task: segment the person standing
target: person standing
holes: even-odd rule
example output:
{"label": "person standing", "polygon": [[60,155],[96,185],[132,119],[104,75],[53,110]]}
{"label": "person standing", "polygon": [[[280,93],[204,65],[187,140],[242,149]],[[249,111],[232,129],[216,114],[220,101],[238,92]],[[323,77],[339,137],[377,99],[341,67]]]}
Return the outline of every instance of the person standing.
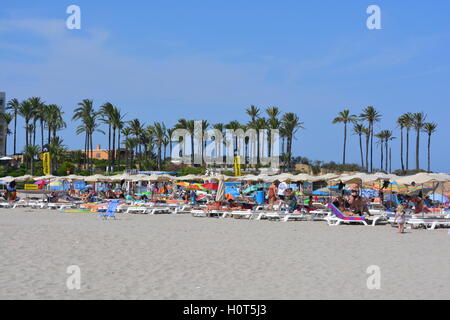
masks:
{"label": "person standing", "polygon": [[403,205],[399,205],[397,208],[396,214],[395,217],[395,222],[397,223],[398,227],[398,232],[402,234],[405,233],[404,230],[404,226],[406,221],[405,216],[406,213]]}
{"label": "person standing", "polygon": [[273,210],[273,206],[277,199],[277,195],[278,191],[277,187],[278,185],[278,181],[276,180],[270,185],[268,193],[269,206],[269,210]]}
{"label": "person standing", "polygon": [[280,182],[278,186],[278,198],[281,200],[285,200],[285,192],[288,188],[288,186],[286,182]]}

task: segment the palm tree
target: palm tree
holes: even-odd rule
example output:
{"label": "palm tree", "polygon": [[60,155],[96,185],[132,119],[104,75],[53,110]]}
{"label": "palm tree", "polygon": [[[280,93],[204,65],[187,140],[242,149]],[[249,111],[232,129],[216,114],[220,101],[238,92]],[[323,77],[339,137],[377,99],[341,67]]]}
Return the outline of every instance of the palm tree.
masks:
{"label": "palm tree", "polygon": [[26,160],[27,166],[28,168],[28,164],[30,165],[31,173],[31,175],[34,175],[34,160],[37,156],[39,154],[40,150],[39,146],[29,144],[29,145],[26,146],[23,152],[24,157]]}
{"label": "palm tree", "polygon": [[88,169],[92,170],[93,146],[93,134],[96,132],[104,133],[102,130],[98,129],[99,125],[97,122],[97,120],[100,114],[94,110],[93,101],[85,98],[82,102],[78,103],[78,107],[74,111],[73,120],[80,120],[82,124],[78,126],[76,133],[78,134],[85,133],[85,144],[86,164]]}
{"label": "palm tree", "polygon": [[363,124],[356,123],[353,128],[353,133],[359,136],[360,155],[361,159],[361,165],[363,169],[364,167],[364,160],[363,151],[362,136],[364,133],[365,128]]}
{"label": "palm tree", "polygon": [[384,165],[383,152],[384,149],[385,133],[382,131],[374,135],[378,139],[377,143],[380,147],[381,155],[380,160],[381,158],[380,166],[380,170],[383,171],[383,163]]}
{"label": "palm tree", "polygon": [[127,142],[129,138],[129,137],[132,133],[131,128],[129,127],[123,127],[121,130],[121,131],[125,138],[125,158],[126,162],[125,166],[127,170],[129,167],[128,158],[129,160],[128,153],[128,148],[129,144]]}
{"label": "palm tree", "polygon": [[13,148],[14,156],[16,153],[16,145],[17,125],[17,117],[19,113],[20,109],[20,105],[21,105],[18,99],[14,98],[8,102],[6,109],[8,110],[12,110],[13,115],[14,119],[14,136],[13,140],[14,140],[13,144]]}
{"label": "palm tree", "polygon": [[[267,124],[269,129],[272,130],[279,130],[281,122],[278,118],[279,114],[280,116],[280,111],[278,107],[273,106],[266,109],[266,112],[269,118],[268,117]],[[271,136],[271,132],[268,136],[268,156],[271,157],[272,153],[271,146],[272,148]]]}
{"label": "palm tree", "polygon": [[338,117],[337,117],[333,120],[333,124],[340,123],[344,123],[344,134],[343,155],[343,163],[345,166],[346,160],[346,150],[347,130],[347,125],[349,122],[352,123],[356,121],[357,117],[354,115],[350,115],[350,110],[346,109],[340,112],[339,111]]}
{"label": "palm tree", "polygon": [[404,119],[404,126],[406,129],[406,169],[408,172],[409,168],[409,135],[410,131],[413,126],[413,114],[409,112],[403,115]]}
{"label": "palm tree", "polygon": [[136,151],[135,149],[136,155],[138,152],[138,147],[140,150],[141,145],[140,142],[142,139],[143,134],[144,136],[144,124],[141,124],[140,120],[138,119],[134,119],[129,122],[130,128],[132,135],[134,135],[136,139],[136,143],[135,145]]}
{"label": "palm tree", "polygon": [[[113,131],[112,140],[113,144],[112,149],[112,157],[111,161],[112,163],[112,167],[114,170],[116,159],[116,131],[118,131],[118,136],[119,134],[120,135],[120,128],[122,127],[124,123],[123,118],[124,120],[124,115],[122,115],[120,109],[117,109],[119,108],[113,106],[110,116],[110,123],[112,127],[112,133]],[[120,148],[120,136],[119,137],[118,142],[118,148]],[[120,157],[120,149],[119,151],[119,159]]]}
{"label": "palm tree", "polygon": [[295,139],[295,134],[298,130],[299,129],[304,129],[303,125],[304,123],[300,121],[299,116],[294,113],[285,113],[282,119],[282,125],[284,128],[286,133],[287,141],[287,148],[288,162],[288,166],[289,170],[291,168],[292,156],[292,144],[294,137]]}
{"label": "palm tree", "polygon": [[[373,169],[373,147],[374,127],[374,123],[380,121],[381,117],[381,114],[372,106],[367,106],[363,111],[359,117],[368,122],[368,126],[370,131],[370,170],[372,173]],[[366,164],[369,169],[368,159],[368,155],[366,153]]]}
{"label": "palm tree", "polygon": [[105,124],[108,125],[108,165],[111,169],[112,165],[111,144],[112,132],[111,134],[112,128],[112,118],[114,110],[115,107],[109,102],[107,102],[100,106],[100,121]]}
{"label": "palm tree", "polygon": [[66,128],[66,124],[62,116],[64,113],[61,107],[57,105],[51,104],[46,106],[45,116],[46,120],[46,124],[48,132],[47,133],[48,135],[47,140],[50,145],[51,137],[55,138],[56,136],[56,132],[59,130]]}
{"label": "palm tree", "polygon": [[369,168],[368,160],[369,148],[371,132],[369,128],[368,127],[364,127],[363,129],[363,133],[365,136],[365,148],[366,158],[365,156],[366,161],[365,164],[366,172],[368,172]]}
{"label": "palm tree", "polygon": [[403,133],[403,129],[408,126],[408,120],[406,114],[404,114],[397,119],[397,124],[400,128],[401,136],[400,134],[401,150],[400,149],[401,157],[401,163],[402,171],[405,171],[404,159],[403,155],[404,155]]}
{"label": "palm tree", "polygon": [[428,122],[423,125],[423,130],[428,136],[428,172],[431,172],[430,164],[431,156],[430,158],[431,152],[430,153],[431,144],[431,135],[436,132],[437,128],[437,124],[432,122]]}
{"label": "palm tree", "polygon": [[24,118],[25,122],[25,128],[26,132],[25,139],[25,146],[26,148],[29,144],[29,131],[30,127],[29,126],[29,122],[33,116],[33,107],[29,100],[26,100],[21,103],[19,108],[18,110],[18,114]]}
{"label": "palm tree", "polygon": [[388,153],[389,145],[389,141],[391,141],[396,138],[394,137],[393,136],[393,132],[389,130],[382,130],[383,134],[385,143],[386,159],[385,164],[385,169],[388,173],[389,169],[389,164],[388,166],[389,160]]}
{"label": "palm tree", "polygon": [[416,131],[416,170],[420,170],[419,156],[420,144],[420,133],[422,130],[427,116],[423,112],[413,113],[413,127]]}
{"label": "palm tree", "polygon": [[43,135],[43,123],[42,125],[44,115],[43,115],[45,107],[45,105],[43,101],[42,101],[40,97],[30,97],[29,100],[32,106],[33,112],[32,118],[33,120],[33,145],[37,144],[36,143],[36,131],[37,125],[36,127],[36,122],[39,121],[41,122],[41,132]]}
{"label": "palm tree", "polygon": [[66,156],[67,151],[67,147],[63,144],[63,139],[62,139],[58,136],[51,138],[48,149],[51,154],[51,167],[53,172],[57,172],[59,165],[63,160]]}
{"label": "palm tree", "polygon": [[246,113],[251,117],[251,122],[253,122],[259,117],[260,113],[260,109],[256,107],[253,105],[250,106],[250,107],[246,109]]}
{"label": "palm tree", "polygon": [[155,122],[153,126],[153,133],[155,140],[157,144],[158,152],[157,158],[158,170],[161,170],[161,166],[162,160],[161,153],[162,145],[164,144],[164,140],[166,137],[166,128],[164,124],[164,123],[159,122]]}
{"label": "palm tree", "polygon": [[5,139],[4,150],[3,150],[5,157],[7,154],[7,138],[10,133],[11,135],[11,132],[9,128],[10,123],[11,123],[14,116],[12,114],[8,113],[0,113],[0,118],[4,120],[5,124],[5,128],[4,129],[6,133],[5,135]]}
{"label": "palm tree", "polygon": [[[241,128],[243,126],[237,121],[235,120],[230,122],[224,126],[225,128],[226,129],[235,131]],[[233,151],[234,149],[234,153],[235,153],[239,150],[237,150],[238,146],[238,138],[236,134],[235,138],[234,145]]]}

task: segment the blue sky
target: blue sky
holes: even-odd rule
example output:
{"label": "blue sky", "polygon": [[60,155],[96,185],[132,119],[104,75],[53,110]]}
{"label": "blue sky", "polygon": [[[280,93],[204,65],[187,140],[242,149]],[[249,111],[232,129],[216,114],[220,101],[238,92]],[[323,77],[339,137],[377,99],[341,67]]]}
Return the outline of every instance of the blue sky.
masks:
{"label": "blue sky", "polygon": [[[432,170],[450,172],[448,140],[450,132],[446,123],[450,117],[450,2],[446,0],[424,1],[366,1],[362,0],[270,1],[137,1],[17,1],[3,0],[0,10],[0,91],[6,91],[7,99],[40,96],[47,102],[62,105],[68,122],[77,103],[86,98],[93,99],[97,107],[108,100],[121,108],[129,119],[138,118],[149,124],[161,120],[171,127],[179,118],[206,119],[211,123],[233,121],[248,122],[244,109],[253,104],[263,109],[270,106],[277,106],[284,111],[297,113],[305,124],[294,143],[294,154],[314,159],[341,162],[343,127],[330,123],[340,110],[347,109],[358,115],[365,106],[374,105],[382,114],[382,120],[374,130],[391,129],[397,138],[401,135],[394,122],[401,113],[423,111],[440,126],[432,141]],[[373,4],[380,5],[382,14],[382,30],[368,30],[366,26],[366,8]],[[81,30],[66,30],[66,8],[72,4],[81,6],[82,21]],[[60,133],[69,148],[81,148],[84,140],[74,134],[76,123],[69,123],[68,129]],[[349,136],[348,162],[359,162],[359,153],[357,137]],[[393,168],[400,167],[399,139],[393,142]],[[423,134],[421,141],[422,149],[421,166],[426,168],[426,138]],[[107,137],[97,134],[94,140],[106,147]],[[375,149],[374,163],[378,164],[379,150]],[[23,140],[24,130],[19,131],[19,141]]]}

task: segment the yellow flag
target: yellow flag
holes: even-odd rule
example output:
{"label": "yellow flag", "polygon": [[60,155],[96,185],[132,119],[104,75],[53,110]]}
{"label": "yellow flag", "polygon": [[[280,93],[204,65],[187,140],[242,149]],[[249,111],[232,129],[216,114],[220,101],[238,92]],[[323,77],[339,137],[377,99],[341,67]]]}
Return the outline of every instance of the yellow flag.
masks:
{"label": "yellow flag", "polygon": [[51,153],[47,152],[43,154],[43,174],[46,175],[50,175],[51,173],[51,167],[50,154]]}
{"label": "yellow flag", "polygon": [[234,158],[234,162],[235,176],[241,176],[241,171],[240,156],[235,156]]}

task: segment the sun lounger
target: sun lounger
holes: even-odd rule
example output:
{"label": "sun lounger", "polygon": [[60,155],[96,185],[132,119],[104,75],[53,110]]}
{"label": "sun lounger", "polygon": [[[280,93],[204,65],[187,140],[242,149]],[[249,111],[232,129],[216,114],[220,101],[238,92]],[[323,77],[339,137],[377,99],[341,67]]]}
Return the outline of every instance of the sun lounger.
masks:
{"label": "sun lounger", "polygon": [[[356,223],[360,223],[366,226],[369,225],[364,217],[354,216],[347,216],[340,211],[339,209],[332,204],[328,204],[328,206],[331,210],[330,214],[326,217],[325,218],[325,219],[330,226],[336,226],[341,224],[342,223],[349,223],[347,224]],[[375,225],[375,220],[372,225]]]}
{"label": "sun lounger", "polygon": [[14,209],[18,207],[28,207],[29,205],[28,206],[28,201],[26,200],[20,200],[16,202],[15,202],[13,206],[13,210]]}
{"label": "sun lounger", "polygon": [[148,212],[147,211],[148,207],[144,206],[131,206],[133,207],[129,207],[126,209],[126,213],[140,213],[144,214]]}
{"label": "sun lounger", "polygon": [[0,201],[0,207],[7,208],[11,208],[13,206],[10,202],[6,201],[2,201],[1,203]]}
{"label": "sun lounger", "polygon": [[100,212],[101,214],[100,216],[105,220],[109,219],[107,218],[112,218],[116,219],[115,213],[116,215],[116,210],[120,203],[120,200],[112,200],[109,204],[106,210],[106,212]]}
{"label": "sun lounger", "polygon": [[148,210],[147,209],[147,213],[152,215],[157,214],[162,214],[171,213],[171,212],[170,208],[166,207],[162,207],[158,208],[152,208]]}
{"label": "sun lounger", "polygon": [[406,221],[406,223],[412,225],[413,228],[425,227],[428,230],[433,230],[439,227],[449,227],[450,225],[450,219],[443,219],[423,218],[411,218]]}

